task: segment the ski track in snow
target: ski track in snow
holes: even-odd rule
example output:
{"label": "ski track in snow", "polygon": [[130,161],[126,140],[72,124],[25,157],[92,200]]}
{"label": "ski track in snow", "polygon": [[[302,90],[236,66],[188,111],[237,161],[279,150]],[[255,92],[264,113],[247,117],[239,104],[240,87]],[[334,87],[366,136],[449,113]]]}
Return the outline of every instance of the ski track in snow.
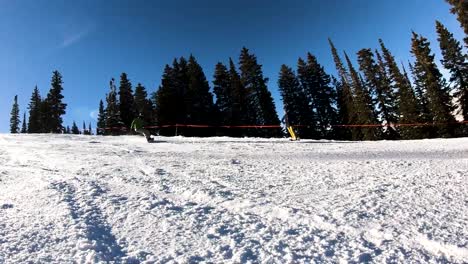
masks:
{"label": "ski track in snow", "polygon": [[468,138],[409,141],[353,142],[311,141],[291,142],[285,139],[175,138],[157,137],[155,144],[147,144],[142,137],[114,137],[51,135],[0,135],[0,263],[344,263],[468,263]]}

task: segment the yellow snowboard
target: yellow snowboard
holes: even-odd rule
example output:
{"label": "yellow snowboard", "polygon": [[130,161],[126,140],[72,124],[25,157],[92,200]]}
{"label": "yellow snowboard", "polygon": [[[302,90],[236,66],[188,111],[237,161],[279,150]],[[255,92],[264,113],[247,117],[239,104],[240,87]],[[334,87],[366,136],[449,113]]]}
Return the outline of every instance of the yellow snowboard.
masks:
{"label": "yellow snowboard", "polygon": [[287,129],[291,137],[291,140],[295,140],[293,141],[297,140],[296,134],[295,133],[292,127],[293,126],[287,126]]}

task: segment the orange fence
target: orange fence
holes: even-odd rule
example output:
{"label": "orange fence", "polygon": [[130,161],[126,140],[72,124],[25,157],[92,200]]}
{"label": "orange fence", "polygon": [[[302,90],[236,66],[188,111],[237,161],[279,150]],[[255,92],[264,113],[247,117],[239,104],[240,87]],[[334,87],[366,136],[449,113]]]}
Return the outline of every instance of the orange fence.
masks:
{"label": "orange fence", "polygon": [[[453,125],[468,124],[468,121],[458,121],[460,122],[446,123],[405,123],[383,124],[343,124],[329,125],[332,127],[364,128],[383,127],[406,127],[429,126],[444,126]],[[175,124],[173,125],[145,126],[148,129],[169,128],[228,128],[226,129],[235,128],[253,128],[260,129],[279,128],[283,127],[280,125],[240,125],[228,126],[224,125],[220,126],[208,125],[182,124]],[[106,128],[99,128],[99,130],[118,130],[125,131],[130,130],[126,127],[108,127]],[[294,125],[291,127],[309,127],[306,125]]]}

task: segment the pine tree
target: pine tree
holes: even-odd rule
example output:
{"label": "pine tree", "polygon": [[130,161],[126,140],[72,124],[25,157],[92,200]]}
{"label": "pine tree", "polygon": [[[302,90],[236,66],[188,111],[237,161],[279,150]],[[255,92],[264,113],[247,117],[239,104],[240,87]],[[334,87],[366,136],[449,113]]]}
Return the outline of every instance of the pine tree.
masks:
{"label": "pine tree", "polygon": [[444,67],[449,70],[451,75],[450,80],[453,86],[455,92],[455,96],[459,101],[461,113],[465,121],[468,120],[468,55],[463,54],[463,49],[461,45],[453,36],[439,21],[436,21],[436,27],[438,35],[438,39],[443,58],[441,61]]}
{"label": "pine tree", "polygon": [[76,135],[80,134],[79,128],[78,127],[75,122],[74,120],[72,125],[71,132],[71,133]]}
{"label": "pine tree", "polygon": [[[247,94],[246,98],[247,100],[247,108],[250,115],[249,117],[249,121],[254,121],[250,124],[263,125],[280,125],[280,121],[277,114],[271,93],[268,89],[266,84],[268,79],[263,77],[262,66],[258,64],[256,56],[252,54],[250,54],[248,49],[244,47],[241,51],[239,62],[241,74],[240,73],[242,85],[245,87]],[[280,128],[276,129],[269,129],[252,134],[250,135],[268,137],[279,137],[282,133]]]}
{"label": "pine tree", "polygon": [[19,107],[17,98],[17,94],[14,98],[14,102],[12,107],[10,121],[10,133],[14,134],[19,133],[20,129],[19,126],[20,122],[19,111]]}
{"label": "pine tree", "polygon": [[412,49],[411,51],[416,60],[414,67],[413,72],[417,86],[426,88],[425,91],[428,101],[428,107],[433,117],[432,122],[443,125],[437,126],[437,135],[441,137],[449,137],[453,135],[453,125],[448,124],[454,123],[455,119],[451,113],[454,109],[449,91],[449,88],[442,76],[434,61],[434,57],[431,53],[430,45],[427,39],[413,32],[412,45]]}
{"label": "pine tree", "polygon": [[396,100],[390,85],[390,81],[386,73],[380,54],[377,51],[378,65],[374,58],[374,53],[369,49],[363,49],[358,52],[358,60],[360,67],[360,71],[364,73],[365,79],[365,85],[371,89],[371,93],[375,95],[375,103],[377,107],[377,114],[379,118],[379,122],[389,125],[385,128],[384,135],[384,139],[396,139],[399,137],[397,131],[391,125],[397,122],[396,106],[394,104]]}
{"label": "pine tree", "polygon": [[27,133],[27,129],[26,118],[26,113],[23,114],[23,119],[22,124],[21,133]]}
{"label": "pine tree", "polygon": [[[186,119],[188,123],[198,125],[206,124],[211,125],[213,124],[212,120],[214,111],[213,97],[210,91],[210,87],[202,68],[196,60],[194,56],[190,55],[187,66],[189,79],[188,88],[187,92],[185,94],[185,99],[187,115]],[[196,129],[194,130],[187,130],[187,135],[194,136],[210,136],[210,131],[203,129]]]}
{"label": "pine tree", "polygon": [[71,130],[69,126],[67,126],[65,130],[65,134],[71,134]]}
{"label": "pine tree", "polygon": [[230,77],[227,67],[220,62],[216,64],[215,68],[213,84],[213,91],[216,96],[215,106],[218,117],[219,124],[223,126],[231,125],[233,116],[233,102]]}
{"label": "pine tree", "polygon": [[[425,85],[419,81],[417,81],[421,78],[417,77],[418,73],[415,70],[412,64],[409,61],[408,65],[413,76],[415,80],[414,83],[414,91],[418,104],[418,110],[420,113],[420,118],[421,122],[426,123],[431,123],[434,118],[432,113],[429,108],[429,100],[427,96],[427,93]],[[423,134],[423,138],[431,137],[435,133],[432,128],[428,127]],[[411,83],[407,73],[405,73],[405,78],[407,82]]]}
{"label": "pine tree", "polygon": [[312,109],[309,105],[308,98],[301,85],[296,75],[293,70],[285,65],[282,65],[279,76],[278,85],[282,99],[285,113],[288,119],[289,125],[298,126],[295,130],[299,137],[304,138],[317,138],[318,136],[313,125],[313,114]]}
{"label": "pine tree", "polygon": [[[176,123],[175,112],[175,101],[176,93],[174,85],[174,70],[168,65],[166,65],[164,71],[159,89],[157,91],[153,96],[153,101],[156,107],[157,121],[158,125],[171,125]],[[168,129],[160,129],[160,134],[165,136],[170,135]]]}
{"label": "pine tree", "polygon": [[468,1],[464,0],[446,0],[452,7],[450,12],[457,15],[457,19],[460,23],[463,29],[464,29],[465,35],[467,35],[464,40],[465,40],[466,45],[468,48]]}
{"label": "pine tree", "polygon": [[[240,76],[232,59],[230,57],[229,62],[229,75],[231,95],[232,104],[231,125],[233,126],[237,126],[245,124],[251,124],[248,118],[247,108],[246,103],[247,101],[246,96],[247,96],[245,87],[243,85]],[[238,137],[242,136],[246,136],[249,131],[241,128],[230,129],[230,135]]]}
{"label": "pine tree", "polygon": [[[190,115],[188,107],[191,103],[191,99],[188,93],[189,89],[190,77],[188,71],[188,64],[187,60],[182,56],[178,61],[175,59],[173,63],[174,75],[172,80],[175,91],[175,97],[173,103],[175,103],[176,109],[175,113],[176,115],[176,124],[188,124],[189,122]],[[179,129],[179,135],[186,135],[185,130],[183,129]]]}
{"label": "pine tree", "polygon": [[[396,103],[399,123],[406,124],[420,123],[420,114],[418,110],[418,103],[416,98],[410,80],[403,74],[402,74],[393,56],[385,46],[382,40],[378,39],[380,44],[386,69],[394,91],[396,91]],[[406,139],[415,139],[423,137],[422,128],[403,126],[398,128],[401,138]]]}
{"label": "pine tree", "polygon": [[105,131],[107,120],[106,114],[103,102],[101,99],[99,105],[99,110],[97,124],[97,135],[104,135],[105,133]]}
{"label": "pine tree", "polygon": [[93,135],[91,124],[92,123],[89,123],[88,128],[88,135]]}
{"label": "pine tree", "polygon": [[[339,106],[339,110],[338,112],[341,125],[346,125],[357,124],[356,115],[354,107],[354,103],[353,92],[351,86],[351,82],[349,78],[349,75],[345,68],[341,59],[338,54],[337,50],[334,45],[330,38],[329,40],[328,38],[331,49],[332,54],[339,77],[339,79],[335,82],[337,93],[337,103]],[[350,139],[357,140],[360,136],[360,132],[358,128],[349,129],[346,127],[337,127],[338,133],[340,138],[346,140]]]}
{"label": "pine tree", "polygon": [[88,131],[87,131],[85,122],[83,120],[82,133],[84,135],[88,135]]}
{"label": "pine tree", "polygon": [[148,95],[146,91],[146,88],[139,83],[138,84],[135,88],[134,97],[134,104],[136,111],[136,112],[139,116],[141,114],[145,124],[149,125],[154,123],[154,108],[152,102],[147,97]]}
{"label": "pine tree", "polygon": [[45,132],[59,133],[63,133],[63,127],[62,125],[63,121],[61,116],[66,113],[66,104],[62,102],[63,97],[62,92],[63,90],[62,83],[63,85],[62,76],[58,71],[54,71],[51,82],[51,88],[45,100],[45,104],[43,106],[44,111],[43,114],[44,120],[46,121],[45,126]]}
{"label": "pine tree", "polygon": [[42,132],[42,121],[41,106],[42,100],[38,89],[36,85],[33,91],[28,108],[29,109],[28,128],[28,133],[38,133]]}
{"label": "pine tree", "polygon": [[307,55],[307,62],[300,58],[298,61],[298,76],[305,93],[305,95],[308,100],[308,105],[312,111],[312,126],[316,126],[316,133],[319,138],[331,138],[336,136],[334,129],[330,126],[339,123],[337,110],[335,108],[337,97],[336,91],[331,86],[331,78],[325,71],[323,67],[318,62],[315,56],[309,53]]}
{"label": "pine tree", "polygon": [[[377,122],[369,92],[362,82],[360,77],[351,62],[347,54],[345,52],[345,58],[347,62],[349,71],[350,69],[351,84],[355,93],[354,100],[354,105],[356,113],[356,120],[359,125],[369,125],[376,124]],[[359,130],[361,134],[359,139],[366,140],[378,140],[380,133],[380,129],[377,127],[363,127]]]}
{"label": "pine tree", "polygon": [[120,133],[121,130],[124,125],[121,119],[120,114],[120,110],[119,103],[117,99],[117,94],[114,77],[112,78],[110,82],[110,91],[106,99],[107,103],[107,107],[105,112],[106,114],[106,127],[110,130],[112,135],[116,135]]}
{"label": "pine tree", "polygon": [[135,116],[134,98],[133,95],[132,84],[128,78],[126,73],[122,73],[120,77],[119,96],[119,104],[120,116],[123,123],[125,127],[129,128]]}

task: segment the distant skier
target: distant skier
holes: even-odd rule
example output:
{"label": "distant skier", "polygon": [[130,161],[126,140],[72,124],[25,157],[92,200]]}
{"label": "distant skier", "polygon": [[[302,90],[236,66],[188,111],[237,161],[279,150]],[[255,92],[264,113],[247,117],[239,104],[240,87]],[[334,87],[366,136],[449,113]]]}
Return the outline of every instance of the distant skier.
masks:
{"label": "distant skier", "polygon": [[146,137],[147,142],[153,142],[154,140],[151,136],[150,132],[148,130],[144,128],[143,124],[144,122],[141,117],[142,117],[141,113],[139,116],[132,121],[131,128],[133,130],[137,133],[141,134]]}

